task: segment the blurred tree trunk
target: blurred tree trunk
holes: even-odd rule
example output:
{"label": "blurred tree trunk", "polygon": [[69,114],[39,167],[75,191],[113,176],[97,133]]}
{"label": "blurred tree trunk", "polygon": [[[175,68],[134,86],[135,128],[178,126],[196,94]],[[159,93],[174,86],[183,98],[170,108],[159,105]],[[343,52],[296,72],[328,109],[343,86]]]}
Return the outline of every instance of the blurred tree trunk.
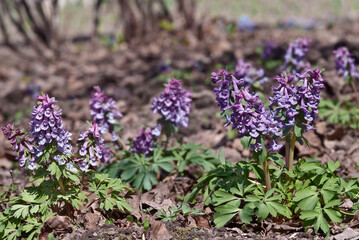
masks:
{"label": "blurred tree trunk", "polygon": [[[13,27],[15,27],[18,32],[25,42],[30,45],[37,55],[41,57],[48,58],[59,53],[58,47],[57,35],[58,13],[58,0],[45,1],[41,0],[0,0],[0,7],[2,8],[0,24],[1,31],[4,36],[5,45],[15,52],[19,52],[17,48],[11,42],[8,35],[5,22],[5,18],[8,17],[9,21]],[[49,7],[45,10],[45,6]],[[30,28],[26,28],[27,25]]]}

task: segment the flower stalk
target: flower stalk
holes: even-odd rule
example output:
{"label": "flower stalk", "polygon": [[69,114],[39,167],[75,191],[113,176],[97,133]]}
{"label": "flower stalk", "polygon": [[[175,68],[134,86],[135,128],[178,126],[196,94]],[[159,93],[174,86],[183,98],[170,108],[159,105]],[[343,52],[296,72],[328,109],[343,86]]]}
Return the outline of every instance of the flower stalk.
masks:
{"label": "flower stalk", "polygon": [[266,191],[269,191],[271,188],[271,184],[270,175],[268,163],[267,158],[261,163],[263,169],[265,180],[266,187]]}
{"label": "flower stalk", "polygon": [[292,134],[290,141],[289,150],[289,154],[286,165],[287,165],[288,170],[291,172],[293,172],[294,153],[295,147],[296,138],[296,134],[295,133],[293,129]]}

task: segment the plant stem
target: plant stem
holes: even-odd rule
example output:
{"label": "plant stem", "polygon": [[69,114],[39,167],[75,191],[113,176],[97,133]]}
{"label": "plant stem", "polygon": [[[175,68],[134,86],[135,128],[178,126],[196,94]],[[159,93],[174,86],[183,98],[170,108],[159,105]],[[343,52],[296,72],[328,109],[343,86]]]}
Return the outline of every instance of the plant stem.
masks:
{"label": "plant stem", "polygon": [[265,178],[266,190],[267,191],[269,191],[271,188],[271,184],[270,175],[269,168],[268,164],[267,159],[265,161],[261,163],[263,170]]}
{"label": "plant stem", "polygon": [[[63,182],[62,178],[61,176],[58,180],[59,186],[60,186],[60,190],[63,196],[64,195],[66,194],[66,192]],[[72,218],[72,216],[69,204],[68,202],[65,202],[65,208],[67,213],[70,218]]]}
{"label": "plant stem", "polygon": [[62,178],[60,177],[58,180],[58,181],[62,195],[65,195],[66,194],[66,190],[65,190]]}
{"label": "plant stem", "polygon": [[287,167],[290,172],[293,172],[294,153],[295,148],[296,136],[296,135],[293,127],[292,137],[291,138],[289,152],[289,157],[287,163]]}
{"label": "plant stem", "polygon": [[285,155],[286,165],[288,169],[289,163],[289,157],[290,153],[289,155],[290,149],[290,143],[287,141],[285,141]]}
{"label": "plant stem", "polygon": [[118,137],[118,143],[122,146],[123,150],[125,150],[126,152],[127,148],[121,137]]}
{"label": "plant stem", "polygon": [[354,83],[353,79],[352,78],[350,82],[353,89],[356,100],[358,105],[359,105],[359,97],[358,92]]}

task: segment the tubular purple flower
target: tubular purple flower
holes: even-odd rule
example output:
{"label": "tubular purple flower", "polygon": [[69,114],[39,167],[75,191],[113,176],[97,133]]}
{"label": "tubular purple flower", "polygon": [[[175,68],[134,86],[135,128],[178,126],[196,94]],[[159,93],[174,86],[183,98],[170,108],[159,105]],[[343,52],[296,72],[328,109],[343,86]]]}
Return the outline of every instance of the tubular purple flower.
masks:
{"label": "tubular purple flower", "polygon": [[45,97],[37,96],[38,103],[34,108],[32,113],[32,117],[30,123],[31,130],[30,131],[34,139],[34,143],[38,145],[35,150],[38,157],[39,157],[43,154],[44,146],[51,143],[55,144],[57,152],[60,154],[67,154],[71,153],[72,146],[70,142],[72,134],[67,131],[64,126],[62,120],[61,113],[62,109],[56,110],[54,103],[56,102],[55,98],[50,98],[47,94]]}
{"label": "tubular purple flower", "polygon": [[150,128],[145,128],[141,129],[136,137],[133,142],[131,147],[131,151],[138,154],[143,154],[147,156],[153,151],[154,147],[155,139],[159,137],[161,131],[161,127],[162,126],[158,125],[154,127],[149,129]]}
{"label": "tubular purple flower", "polygon": [[104,140],[101,135],[97,123],[93,122],[89,129],[85,132],[80,134],[80,137],[78,138],[79,154],[81,157],[76,159],[77,162],[80,162],[79,166],[82,171],[87,171],[89,167],[89,163],[92,166],[97,166],[99,162],[103,163],[108,161],[110,157],[110,153],[108,149],[104,146]]}
{"label": "tubular purple flower", "polygon": [[228,109],[233,101],[234,100],[231,100],[235,94],[239,92],[239,88],[243,85],[244,81],[243,79],[239,80],[237,79],[231,74],[227,71],[223,69],[221,69],[216,72],[211,73],[211,82],[214,84],[218,85],[218,86],[214,88],[214,92],[216,95],[216,101],[218,105],[223,112]]}
{"label": "tubular purple flower", "polygon": [[274,40],[270,39],[266,39],[261,41],[263,47],[263,51],[261,55],[261,58],[264,59],[271,59],[273,58],[275,49],[278,48],[278,45]]}
{"label": "tubular purple flower", "polygon": [[275,79],[279,85],[272,88],[274,91],[273,95],[269,99],[271,103],[269,107],[279,118],[283,127],[291,127],[295,125],[296,119],[299,116],[303,116],[303,119],[308,122],[309,126],[303,126],[305,131],[313,129],[311,124],[317,119],[319,100],[320,102],[320,90],[324,88],[324,83],[327,81],[322,78],[319,68],[315,70],[308,70],[301,74],[296,74],[297,81],[295,87],[292,82],[295,77],[291,74],[287,75],[283,73],[280,78],[278,75]]}
{"label": "tubular purple flower", "polygon": [[268,78],[264,76],[264,72],[263,69],[255,69],[252,65],[252,64],[242,61],[244,60],[239,60],[236,66],[235,67],[234,74],[233,74],[236,79],[240,79],[242,81],[243,79],[243,83],[245,87],[250,87],[252,86],[254,82],[258,82],[261,84],[267,81],[269,79]]}
{"label": "tubular purple flower", "polygon": [[191,97],[191,93],[181,88],[181,81],[176,79],[171,79],[168,83],[167,87],[163,91],[158,98],[153,98],[153,104],[151,108],[154,113],[155,114],[159,113],[163,118],[164,120],[168,121],[172,124],[177,127],[181,125],[181,126],[186,127],[188,126],[188,116],[190,112],[190,108],[192,100]]}
{"label": "tubular purple flower", "polygon": [[297,38],[295,41],[291,42],[287,51],[285,55],[284,62],[284,63],[280,68],[282,71],[288,69],[289,69],[291,73],[295,74],[297,73],[301,73],[306,70],[310,68],[310,63],[304,60],[304,58],[309,50],[309,46],[311,41],[311,39],[307,38]]}
{"label": "tubular purple flower", "polygon": [[353,77],[358,78],[359,74],[356,70],[355,61],[349,51],[346,47],[341,47],[334,51],[333,52],[335,59],[335,63],[336,73],[345,80],[348,77]]}
{"label": "tubular purple flower", "polygon": [[98,124],[99,130],[101,134],[109,132],[112,134],[112,141],[118,141],[118,135],[116,134],[115,127],[118,123],[118,119],[119,119],[123,116],[115,106],[115,101],[111,98],[104,95],[99,86],[94,87],[95,92],[92,93],[91,98],[89,102],[90,106],[90,112],[94,122]]}
{"label": "tubular purple flower", "polygon": [[[34,153],[34,149],[31,144],[32,139],[29,139],[27,135],[23,129],[15,129],[13,125],[8,124],[6,127],[2,127],[1,129],[3,133],[10,142],[13,147],[13,151],[17,152],[19,155],[16,159],[18,160],[21,167],[23,167],[26,165],[27,159],[33,159],[30,161],[35,162],[34,158],[33,157]],[[34,162],[30,167],[28,164],[28,169],[36,167],[35,163]]]}

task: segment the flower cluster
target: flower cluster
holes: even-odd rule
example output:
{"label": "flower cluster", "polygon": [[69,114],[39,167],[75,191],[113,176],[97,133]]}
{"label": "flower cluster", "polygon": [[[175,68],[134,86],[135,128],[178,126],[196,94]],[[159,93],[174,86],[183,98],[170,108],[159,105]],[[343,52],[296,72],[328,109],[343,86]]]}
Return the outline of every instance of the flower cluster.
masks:
{"label": "flower cluster", "polygon": [[[251,147],[253,150],[258,151],[262,150],[263,148],[261,141],[261,137],[275,136],[279,137],[282,133],[280,122],[275,116],[272,111],[265,109],[263,104],[259,98],[259,97],[247,91],[242,89],[239,93],[235,94],[234,98],[235,98],[234,102],[228,109],[232,110],[230,116],[226,116],[227,120],[227,126],[232,122],[232,128],[237,130],[240,137],[248,136],[255,140],[255,142]],[[270,144],[269,149],[274,151],[279,150],[281,146],[277,145],[274,141]]]}
{"label": "flower cluster", "polygon": [[111,98],[104,95],[99,86],[94,87],[95,92],[92,93],[91,98],[89,102],[91,111],[90,112],[94,123],[98,124],[99,130],[101,134],[109,132],[112,134],[112,140],[115,141],[119,138],[115,131],[115,126],[118,124],[117,119],[121,118],[122,114],[119,111],[115,106],[115,101]]}
{"label": "flower cluster", "polygon": [[91,127],[86,131],[80,134],[80,137],[78,138],[79,148],[79,155],[82,157],[75,160],[79,163],[81,171],[87,171],[89,167],[89,163],[92,166],[97,166],[99,160],[101,163],[106,162],[110,159],[110,150],[104,146],[104,140],[99,132],[99,128],[97,123],[93,123]]}
{"label": "flower cluster", "polygon": [[274,53],[277,48],[278,48],[278,43],[273,40],[269,39],[267,40],[262,40],[263,52],[262,50],[261,58],[264,59],[272,59],[274,57]]}
{"label": "flower cluster", "polygon": [[181,88],[181,81],[176,79],[171,79],[168,83],[167,87],[163,91],[158,98],[153,98],[153,104],[151,108],[154,114],[160,113],[164,119],[164,120],[168,121],[176,127],[180,125],[184,127],[188,127],[188,115],[190,111],[191,101],[192,101],[191,97],[191,93]]}
{"label": "flower cluster", "polygon": [[[211,82],[218,85],[214,90],[217,102],[222,111],[230,110],[230,114],[225,116],[227,120],[226,127],[232,123],[232,128],[237,130],[240,137],[248,136],[255,140],[255,142],[251,147],[256,151],[260,151],[263,147],[260,141],[261,137],[269,135],[274,136],[281,136],[281,129],[279,125],[279,121],[274,117],[273,112],[265,109],[259,97],[249,92],[245,86],[243,78],[239,80],[234,76],[225,70],[221,69],[220,70],[211,74]],[[281,147],[272,142],[270,146],[274,151]]]}
{"label": "flower cluster", "polygon": [[212,83],[218,85],[214,88],[214,92],[216,95],[216,101],[218,105],[223,112],[227,110],[230,106],[231,103],[233,103],[233,97],[235,93],[235,92],[239,92],[238,85],[243,85],[244,80],[239,80],[237,79],[231,74],[227,71],[223,69],[221,69],[216,72],[211,73],[211,81]]}
{"label": "flower cluster", "polygon": [[281,67],[281,70],[285,70],[289,68],[290,70],[293,74],[300,73],[301,73],[309,68],[310,68],[310,63],[304,60],[304,58],[309,50],[309,45],[311,41],[311,39],[307,38],[298,38],[290,44],[288,49],[285,55],[284,63]]}
{"label": "flower cluster", "polygon": [[72,147],[70,142],[72,134],[67,131],[64,126],[62,120],[61,114],[62,110],[61,109],[57,110],[54,104],[56,102],[55,98],[50,98],[47,94],[45,97],[37,96],[38,103],[34,108],[32,112],[32,117],[30,123],[31,130],[30,131],[36,145],[35,150],[36,157],[40,157],[42,156],[47,145],[51,143],[51,145],[56,147],[57,154],[71,154]]}
{"label": "flower cluster", "polygon": [[148,155],[153,151],[155,139],[159,137],[161,133],[161,125],[158,125],[154,127],[149,129],[148,128],[144,128],[140,130],[138,134],[134,140],[132,145],[131,147],[131,151],[138,154],[143,154]]}
{"label": "flower cluster", "polygon": [[320,90],[324,88],[324,83],[327,81],[322,78],[319,68],[315,70],[308,70],[302,74],[297,74],[296,76],[298,80],[295,85],[293,84],[295,76],[291,74],[286,75],[284,74],[280,77],[278,76],[274,79],[278,82],[278,86],[271,88],[274,90],[274,94],[269,99],[271,103],[269,107],[273,112],[274,110],[276,116],[279,116],[282,122],[281,125],[284,127],[293,127],[298,117],[305,119],[300,122],[307,122],[307,125],[303,126],[306,131],[313,129],[313,121],[317,119],[318,107],[320,100]]}
{"label": "flower cluster", "polygon": [[358,78],[359,77],[359,73],[355,71],[355,61],[346,47],[341,47],[339,48],[332,53],[334,53],[335,61],[335,65],[336,71],[338,75],[345,79],[349,76],[350,77],[354,77]]}
{"label": "flower cluster", "polygon": [[32,170],[36,168],[35,159],[33,153],[34,155],[34,149],[31,144],[31,139],[28,138],[24,130],[22,129],[14,129],[13,125],[8,124],[6,127],[2,127],[1,129],[3,133],[13,146],[13,151],[17,152],[19,155],[16,159],[18,160],[21,167],[25,166],[27,158],[28,159],[30,159],[28,166],[29,169]]}
{"label": "flower cluster", "polygon": [[261,84],[267,81],[269,79],[268,78],[264,76],[264,72],[263,69],[258,69],[258,70],[253,67],[252,64],[242,61],[244,60],[239,60],[236,65],[235,67],[234,74],[233,74],[236,79],[239,79],[244,81],[244,86],[246,87],[250,87],[252,86],[254,82],[258,82]]}

